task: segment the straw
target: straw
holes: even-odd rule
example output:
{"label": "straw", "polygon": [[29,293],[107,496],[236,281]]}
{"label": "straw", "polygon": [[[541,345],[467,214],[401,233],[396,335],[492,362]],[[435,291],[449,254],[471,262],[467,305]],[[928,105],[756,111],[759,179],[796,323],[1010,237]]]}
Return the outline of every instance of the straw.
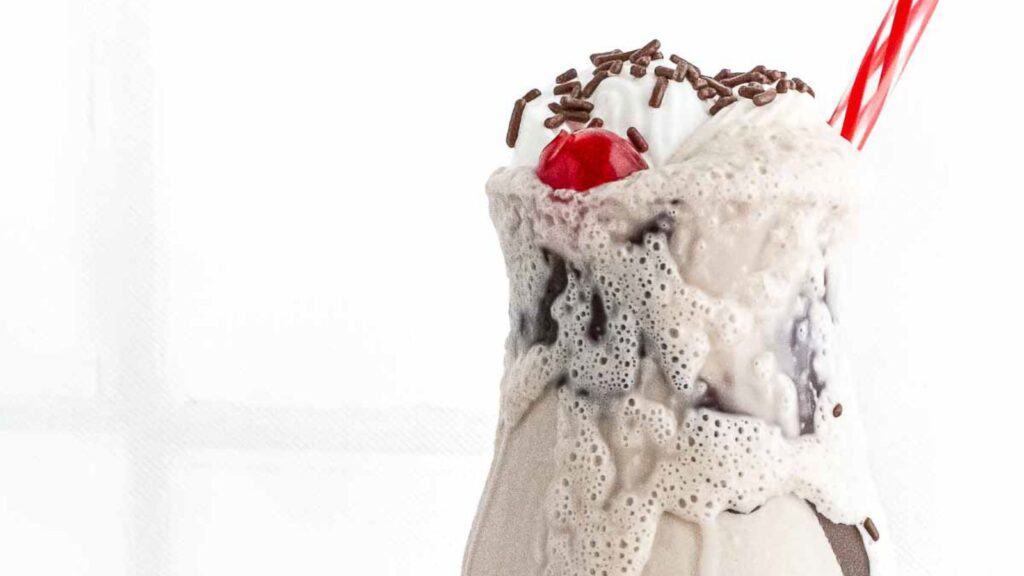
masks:
{"label": "straw", "polygon": [[[876,123],[887,97],[902,74],[922,35],[937,5],[937,0],[894,0],[869,45],[851,87],[847,90],[829,121],[834,126],[842,118],[841,135],[861,150]],[[873,92],[869,93],[869,81],[877,76],[878,80]]]}

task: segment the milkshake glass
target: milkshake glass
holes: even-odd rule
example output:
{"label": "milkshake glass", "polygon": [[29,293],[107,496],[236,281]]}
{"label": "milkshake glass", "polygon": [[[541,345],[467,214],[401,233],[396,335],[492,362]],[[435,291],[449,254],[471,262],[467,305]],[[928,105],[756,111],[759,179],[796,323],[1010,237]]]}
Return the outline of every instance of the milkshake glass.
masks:
{"label": "milkshake glass", "polygon": [[[587,71],[567,70],[547,90],[533,90],[516,103],[509,132],[514,161],[491,176],[486,188],[510,279],[510,323],[494,459],[466,550],[463,576],[676,576],[856,576],[884,574],[883,525],[865,460],[854,390],[838,354],[835,259],[853,227],[858,180],[854,149],[823,121],[808,84],[768,67],[705,76],[695,64],[675,55],[665,58],[656,40],[638,50],[595,54]],[[610,165],[592,186],[592,157],[579,159],[580,151],[600,150]]]}

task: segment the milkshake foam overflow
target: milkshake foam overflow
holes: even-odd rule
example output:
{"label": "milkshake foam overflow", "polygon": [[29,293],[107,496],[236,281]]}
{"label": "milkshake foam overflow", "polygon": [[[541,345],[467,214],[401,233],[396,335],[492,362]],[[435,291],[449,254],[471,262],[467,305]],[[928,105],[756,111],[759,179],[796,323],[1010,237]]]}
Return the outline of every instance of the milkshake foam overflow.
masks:
{"label": "milkshake foam overflow", "polygon": [[[486,186],[510,281],[510,319],[495,457],[466,552],[464,575],[824,575],[885,574],[885,524],[874,494],[857,416],[855,385],[846,375],[839,354],[833,271],[835,255],[851,235],[858,189],[856,148],[824,120],[808,82],[769,66],[708,74],[688,59],[664,52],[656,39],[639,48],[592,54],[588,68],[564,70],[547,88],[531,90],[515,102],[505,142],[513,149],[512,163],[493,174]],[[873,124],[880,107],[857,80],[835,116]],[[932,12],[904,10],[897,1],[886,20],[906,27]],[[878,97],[884,100],[885,74],[898,74],[906,60],[887,66],[881,58]],[[888,37],[883,51],[904,42]],[[879,51],[880,33],[868,53]]]}

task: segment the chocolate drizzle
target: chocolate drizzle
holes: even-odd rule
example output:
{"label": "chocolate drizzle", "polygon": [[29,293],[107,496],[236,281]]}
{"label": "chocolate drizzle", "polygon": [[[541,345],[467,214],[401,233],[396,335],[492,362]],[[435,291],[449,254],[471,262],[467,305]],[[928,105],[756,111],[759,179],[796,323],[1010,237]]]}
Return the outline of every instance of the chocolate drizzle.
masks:
{"label": "chocolate drizzle", "polygon": [[598,342],[603,338],[607,331],[607,324],[608,320],[606,311],[601,297],[598,291],[594,291],[592,295],[590,306],[591,316],[589,325],[587,329],[587,334],[591,341]]}
{"label": "chocolate drizzle", "polygon": [[557,340],[559,327],[551,312],[554,302],[568,286],[568,268],[564,259],[556,253],[546,250],[542,250],[544,260],[549,266],[550,272],[545,289],[540,301],[535,318],[535,324],[531,344],[553,345]]}
{"label": "chocolate drizzle", "polygon": [[827,539],[839,563],[843,576],[870,576],[870,564],[861,534],[855,526],[844,524],[833,523],[815,509],[816,515]]}
{"label": "chocolate drizzle", "polygon": [[668,213],[662,213],[640,226],[629,236],[628,241],[632,244],[638,246],[642,245],[646,236],[650,234],[664,234],[667,238],[671,238],[675,227],[675,221]]}

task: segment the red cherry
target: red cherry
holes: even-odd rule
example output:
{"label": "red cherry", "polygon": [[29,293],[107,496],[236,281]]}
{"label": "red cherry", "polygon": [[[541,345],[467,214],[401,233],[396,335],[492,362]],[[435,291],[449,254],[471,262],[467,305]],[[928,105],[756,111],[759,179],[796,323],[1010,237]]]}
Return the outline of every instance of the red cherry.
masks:
{"label": "red cherry", "polygon": [[536,172],[541,181],[554,189],[569,189],[582,192],[599,185],[621,179],[639,170],[647,169],[648,165],[629,141],[607,130],[596,128],[589,128],[570,133],[562,130],[542,151]]}

